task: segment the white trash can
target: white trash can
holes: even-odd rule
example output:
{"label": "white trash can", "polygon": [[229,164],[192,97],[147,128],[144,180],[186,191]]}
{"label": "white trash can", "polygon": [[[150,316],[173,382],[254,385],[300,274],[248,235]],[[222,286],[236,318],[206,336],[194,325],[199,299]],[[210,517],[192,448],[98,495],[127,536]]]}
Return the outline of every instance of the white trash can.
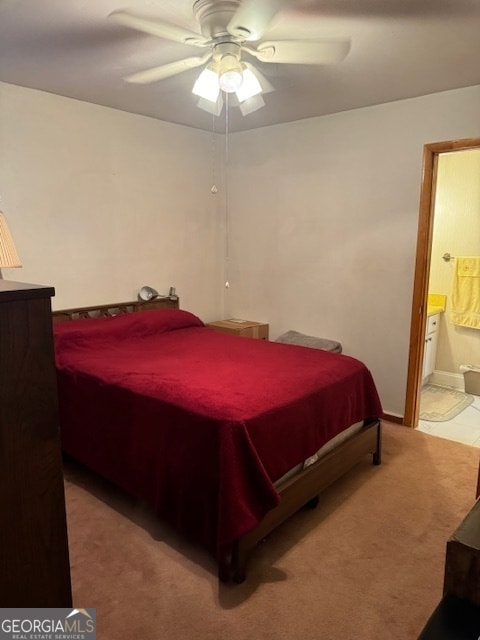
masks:
{"label": "white trash can", "polygon": [[474,395],[480,395],[480,365],[460,365],[460,371],[464,374],[465,392]]}

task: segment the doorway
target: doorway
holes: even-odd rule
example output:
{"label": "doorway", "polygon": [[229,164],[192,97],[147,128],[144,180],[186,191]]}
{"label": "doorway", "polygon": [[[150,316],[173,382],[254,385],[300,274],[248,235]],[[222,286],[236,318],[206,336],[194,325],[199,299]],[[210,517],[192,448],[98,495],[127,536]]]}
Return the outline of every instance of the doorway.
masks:
{"label": "doorway", "polygon": [[422,375],[427,314],[427,299],[430,274],[430,266],[432,255],[432,245],[434,214],[434,204],[437,181],[438,159],[440,154],[447,153],[469,149],[480,148],[480,138],[474,138],[465,140],[449,141],[424,145],[422,179],[419,216],[413,297],[412,306],[408,372],[404,419],[404,425],[411,427],[417,427],[419,418],[420,394],[422,379]]}

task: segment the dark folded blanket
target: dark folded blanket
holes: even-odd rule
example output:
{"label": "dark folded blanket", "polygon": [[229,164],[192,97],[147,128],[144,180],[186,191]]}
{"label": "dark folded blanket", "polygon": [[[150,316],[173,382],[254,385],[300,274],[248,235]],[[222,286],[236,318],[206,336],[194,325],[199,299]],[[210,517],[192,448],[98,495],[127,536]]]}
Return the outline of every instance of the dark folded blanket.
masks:
{"label": "dark folded blanket", "polygon": [[290,330],[277,337],[276,342],[292,344],[329,351],[335,353],[342,353],[342,346],[340,342],[322,338],[307,335],[294,330]]}

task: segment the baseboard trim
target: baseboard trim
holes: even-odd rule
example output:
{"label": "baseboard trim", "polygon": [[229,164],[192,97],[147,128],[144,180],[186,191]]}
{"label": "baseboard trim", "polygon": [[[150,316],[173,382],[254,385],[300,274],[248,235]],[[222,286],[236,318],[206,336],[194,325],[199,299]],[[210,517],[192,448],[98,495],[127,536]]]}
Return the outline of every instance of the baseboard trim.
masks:
{"label": "baseboard trim", "polygon": [[462,374],[458,374],[454,373],[437,370],[434,370],[428,382],[431,384],[435,384],[441,386],[449,387],[457,389],[464,391],[464,378]]}
{"label": "baseboard trim", "polygon": [[382,419],[387,421],[390,422],[402,425],[404,424],[403,417],[404,416],[398,416],[386,413],[382,413]]}

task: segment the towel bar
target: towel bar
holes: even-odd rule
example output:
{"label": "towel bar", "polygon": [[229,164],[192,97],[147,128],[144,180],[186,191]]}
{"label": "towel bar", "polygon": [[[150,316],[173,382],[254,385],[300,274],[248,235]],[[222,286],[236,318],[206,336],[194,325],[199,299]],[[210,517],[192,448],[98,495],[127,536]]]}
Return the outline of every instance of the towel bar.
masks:
{"label": "towel bar", "polygon": [[442,257],[444,261],[448,262],[455,259],[455,257],[451,255],[451,254],[447,252]]}

